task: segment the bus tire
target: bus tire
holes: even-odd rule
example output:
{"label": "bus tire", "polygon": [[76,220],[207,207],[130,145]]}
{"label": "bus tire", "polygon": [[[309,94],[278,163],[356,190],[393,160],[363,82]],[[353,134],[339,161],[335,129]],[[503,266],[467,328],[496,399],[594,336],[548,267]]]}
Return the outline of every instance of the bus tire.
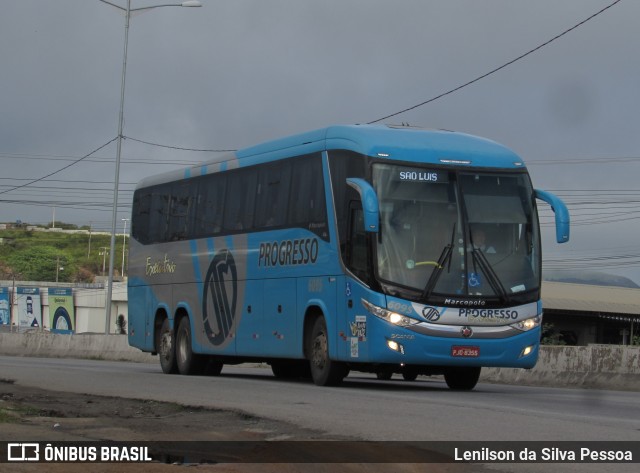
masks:
{"label": "bus tire", "polygon": [[315,321],[308,340],[307,353],[310,364],[311,376],[315,384],[319,386],[334,386],[340,384],[348,372],[347,366],[343,363],[331,360],[329,356],[329,343],[326,323],[323,317],[318,317]]}
{"label": "bus tire", "polygon": [[178,370],[176,362],[174,337],[169,323],[169,319],[165,317],[160,327],[156,332],[156,351],[159,357],[162,370],[165,374],[174,374],[178,373]]}
{"label": "bus tire", "polygon": [[476,385],[479,379],[481,368],[479,367],[451,367],[445,371],[444,376],[446,383],[450,389],[468,391],[473,389]]}
{"label": "bus tire", "polygon": [[416,369],[405,367],[402,373],[403,379],[407,381],[414,381],[416,380],[418,376],[418,372]]}
{"label": "bus tire", "polygon": [[204,356],[193,353],[192,346],[192,340],[190,324],[188,317],[181,317],[176,333],[175,354],[177,367],[180,374],[185,375],[201,374],[204,370],[206,359]]}

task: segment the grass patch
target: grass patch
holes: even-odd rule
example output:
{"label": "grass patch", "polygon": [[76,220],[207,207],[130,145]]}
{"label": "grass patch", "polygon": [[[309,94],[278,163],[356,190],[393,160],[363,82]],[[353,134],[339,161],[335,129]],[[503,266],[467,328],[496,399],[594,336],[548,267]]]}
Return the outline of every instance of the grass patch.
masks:
{"label": "grass patch", "polygon": [[44,416],[43,411],[34,407],[28,406],[19,406],[15,407],[0,407],[0,424],[5,423],[16,423],[20,422],[23,417],[34,417],[38,416],[43,417],[49,417],[46,412]]}

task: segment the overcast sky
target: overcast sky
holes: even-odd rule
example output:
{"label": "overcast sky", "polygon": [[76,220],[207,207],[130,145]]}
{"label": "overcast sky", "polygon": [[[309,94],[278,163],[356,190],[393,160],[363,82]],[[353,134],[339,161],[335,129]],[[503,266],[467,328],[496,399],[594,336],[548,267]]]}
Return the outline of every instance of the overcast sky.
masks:
{"label": "overcast sky", "polygon": [[[549,40],[611,4],[613,0],[247,0],[202,0],[203,8],[161,8],[135,15],[131,21],[128,53],[124,135],[147,142],[194,149],[237,149],[270,139],[334,124],[365,123],[421,103],[497,68]],[[595,269],[629,276],[640,284],[640,187],[637,182],[640,166],[640,67],[638,22],[640,1],[624,0],[552,43],[492,75],[440,99],[385,121],[467,132],[496,140],[520,154],[528,165],[536,187],[558,193],[569,205],[573,221],[571,243],[558,246],[545,230],[544,257],[548,268]],[[0,21],[0,193],[60,169],[116,137],[123,53],[124,14],[97,0],[3,0]],[[0,222],[50,223],[55,206],[55,220],[109,230],[116,148],[115,141],[84,161],[32,186],[0,194]],[[123,141],[119,222],[129,215],[133,184],[145,176],[211,158],[215,153],[174,150],[127,140]],[[146,0],[132,0],[133,8],[155,4]],[[549,211],[541,211],[543,223],[551,223]]]}

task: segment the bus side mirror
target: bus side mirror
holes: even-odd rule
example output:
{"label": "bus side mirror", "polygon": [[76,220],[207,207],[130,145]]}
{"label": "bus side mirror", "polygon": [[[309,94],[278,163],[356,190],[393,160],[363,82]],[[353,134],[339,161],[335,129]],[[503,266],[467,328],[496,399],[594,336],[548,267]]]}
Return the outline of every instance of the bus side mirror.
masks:
{"label": "bus side mirror", "polygon": [[535,197],[549,204],[554,212],[555,214],[556,236],[557,243],[564,243],[569,241],[570,229],[570,218],[568,210],[566,206],[562,200],[553,194],[546,191],[535,189]]}
{"label": "bus side mirror", "polygon": [[379,230],[379,205],[377,195],[375,191],[371,185],[363,179],[359,178],[347,178],[346,183],[359,193],[362,203],[364,218],[364,230],[367,232],[377,233]]}

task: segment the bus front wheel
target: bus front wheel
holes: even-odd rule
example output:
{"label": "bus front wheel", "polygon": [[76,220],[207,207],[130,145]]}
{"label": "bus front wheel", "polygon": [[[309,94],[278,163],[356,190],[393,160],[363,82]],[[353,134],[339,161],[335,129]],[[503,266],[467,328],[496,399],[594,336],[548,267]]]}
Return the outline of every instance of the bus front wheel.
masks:
{"label": "bus front wheel", "polygon": [[451,367],[445,371],[444,376],[446,383],[450,389],[457,390],[472,390],[476,385],[479,379],[481,368],[479,367]]}
{"label": "bus front wheel", "polygon": [[190,324],[188,317],[184,317],[180,320],[176,334],[176,345],[175,350],[177,367],[180,374],[186,375],[197,374],[201,374],[205,366],[206,359],[201,355],[193,353],[192,348],[192,340]]}
{"label": "bus front wheel", "polygon": [[178,368],[176,363],[174,337],[170,326],[169,319],[165,317],[160,327],[159,331],[156,332],[156,351],[159,357],[162,370],[165,374],[174,374],[178,372]]}
{"label": "bus front wheel", "polygon": [[330,359],[329,354],[329,344],[326,323],[324,318],[320,317],[315,320],[308,342],[307,354],[310,362],[311,376],[315,384],[321,386],[334,386],[340,383],[348,373],[348,367],[344,364]]}

